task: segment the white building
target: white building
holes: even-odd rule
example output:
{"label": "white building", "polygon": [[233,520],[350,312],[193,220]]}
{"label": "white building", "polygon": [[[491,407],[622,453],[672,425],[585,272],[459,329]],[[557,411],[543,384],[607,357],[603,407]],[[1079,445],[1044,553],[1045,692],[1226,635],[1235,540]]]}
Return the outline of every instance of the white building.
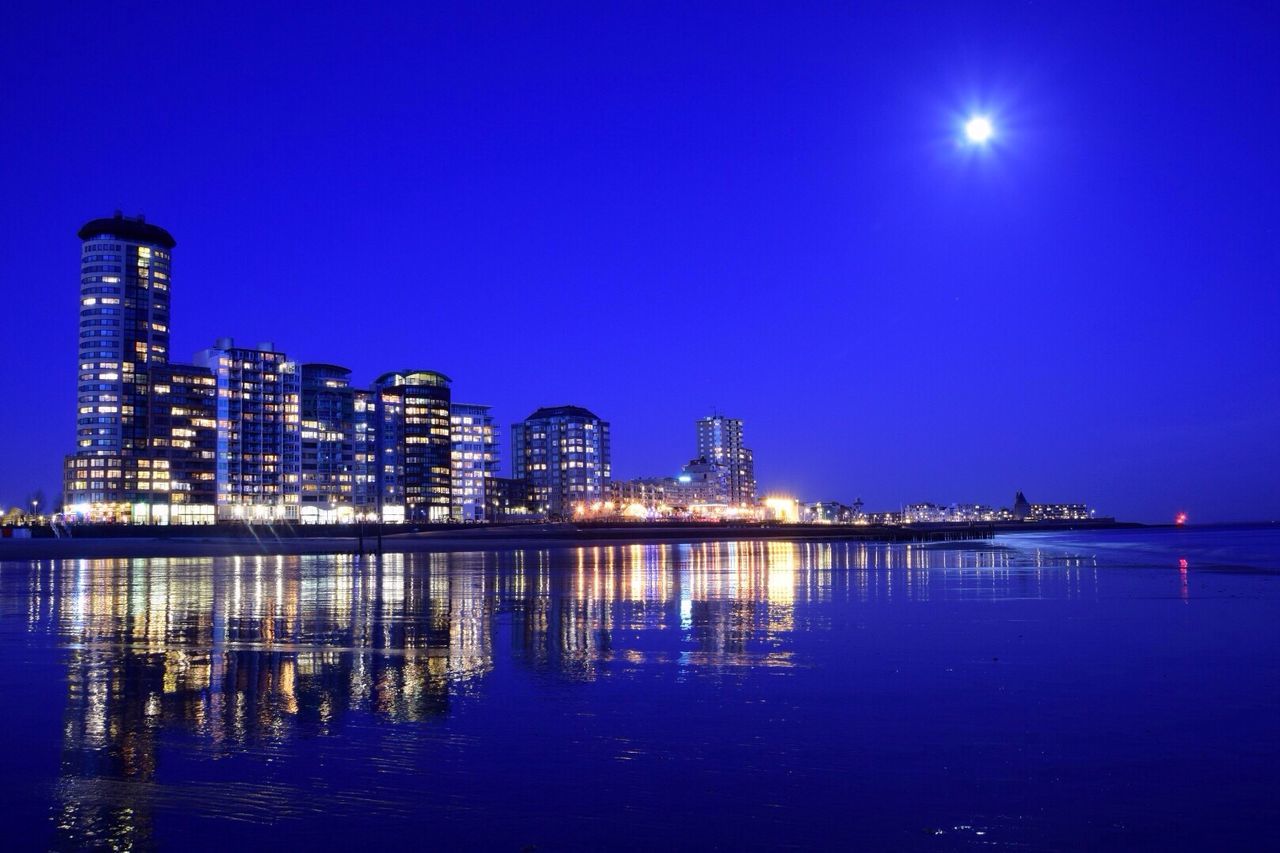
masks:
{"label": "white building", "polygon": [[451,453],[451,518],[455,521],[487,521],[486,507],[490,496],[490,481],[496,475],[498,460],[497,431],[494,425],[489,406],[463,403],[452,403],[450,409]]}

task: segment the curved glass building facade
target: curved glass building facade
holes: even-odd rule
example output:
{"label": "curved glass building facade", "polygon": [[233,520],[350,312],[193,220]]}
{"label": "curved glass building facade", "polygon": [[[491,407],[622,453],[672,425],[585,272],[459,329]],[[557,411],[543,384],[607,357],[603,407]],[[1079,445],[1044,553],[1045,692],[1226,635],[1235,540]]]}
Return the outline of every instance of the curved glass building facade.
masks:
{"label": "curved glass building facade", "polygon": [[117,214],[114,218],[92,220],[80,228],[81,250],[77,454],[106,455],[147,447],[145,408],[138,393],[150,366],[166,364],[169,356],[170,254],[177,242],[163,228]]}
{"label": "curved glass building facade", "polygon": [[377,436],[375,469],[377,516],[388,522],[448,522],[451,514],[451,431],[450,424],[451,380],[442,373],[428,370],[407,370],[386,373],[375,380],[373,390]]}

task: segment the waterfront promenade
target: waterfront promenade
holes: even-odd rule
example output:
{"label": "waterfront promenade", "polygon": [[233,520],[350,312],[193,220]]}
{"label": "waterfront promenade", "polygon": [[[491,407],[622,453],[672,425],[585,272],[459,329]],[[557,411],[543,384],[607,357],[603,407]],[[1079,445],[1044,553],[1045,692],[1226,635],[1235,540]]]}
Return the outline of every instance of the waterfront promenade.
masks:
{"label": "waterfront promenade", "polygon": [[737,525],[714,523],[533,524],[453,527],[406,532],[402,526],[384,526],[381,538],[372,524],[363,529],[334,527],[315,529],[286,525],[132,528],[71,528],[69,536],[0,540],[0,560],[147,557],[230,556],[385,553],[449,552],[650,542],[696,542],[720,540],[911,542],[983,541],[998,534],[1141,526],[1107,521],[1064,524],[943,524],[902,526],[774,524]]}

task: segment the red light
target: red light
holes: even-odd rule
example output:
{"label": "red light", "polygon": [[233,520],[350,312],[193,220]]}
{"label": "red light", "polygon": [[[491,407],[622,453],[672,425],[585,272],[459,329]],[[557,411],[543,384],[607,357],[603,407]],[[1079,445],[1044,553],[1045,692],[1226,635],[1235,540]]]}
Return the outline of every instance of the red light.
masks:
{"label": "red light", "polygon": [[1175,517],[1175,525],[1183,525],[1187,522],[1188,518],[1187,513],[1183,512],[1178,512]]}

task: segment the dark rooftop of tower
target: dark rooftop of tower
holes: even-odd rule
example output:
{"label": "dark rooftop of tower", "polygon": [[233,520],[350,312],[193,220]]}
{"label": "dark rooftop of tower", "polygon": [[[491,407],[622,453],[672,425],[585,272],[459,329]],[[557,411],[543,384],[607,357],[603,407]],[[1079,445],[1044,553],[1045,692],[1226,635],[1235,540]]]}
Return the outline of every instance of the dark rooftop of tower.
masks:
{"label": "dark rooftop of tower", "polygon": [[543,407],[533,412],[526,420],[532,420],[556,417],[579,417],[600,420],[594,413],[580,406],[566,405],[565,406]]}
{"label": "dark rooftop of tower", "polygon": [[123,216],[118,210],[113,217],[96,219],[87,222],[78,232],[78,237],[83,240],[102,234],[110,234],[120,239],[156,245],[172,250],[176,245],[176,241],[168,231],[158,226],[146,223],[145,218],[140,215],[136,218]]}
{"label": "dark rooftop of tower", "polygon": [[312,362],[300,364],[303,373],[340,374],[351,374],[351,369],[344,366],[330,363]]}

